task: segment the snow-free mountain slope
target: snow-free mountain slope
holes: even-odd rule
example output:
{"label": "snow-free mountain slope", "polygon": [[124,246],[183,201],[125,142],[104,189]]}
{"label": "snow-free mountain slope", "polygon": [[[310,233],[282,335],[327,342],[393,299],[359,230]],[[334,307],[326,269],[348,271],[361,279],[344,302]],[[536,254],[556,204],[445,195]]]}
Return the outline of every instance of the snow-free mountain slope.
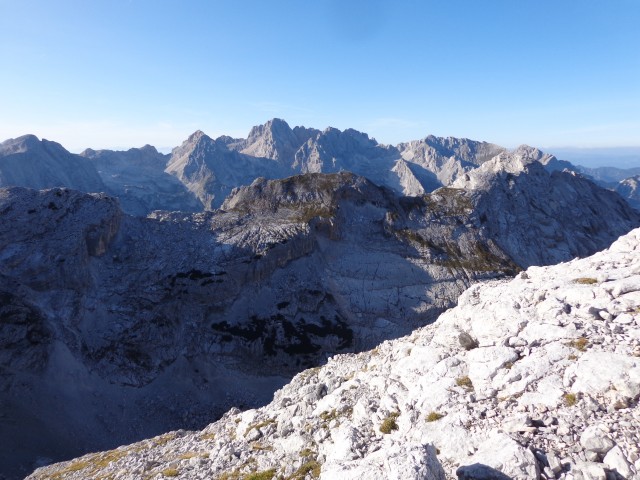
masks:
{"label": "snow-free mountain slope", "polygon": [[221,478],[420,479],[571,479],[640,478],[640,408],[640,228],[620,238],[610,248],[591,257],[549,267],[532,267],[511,280],[472,286],[460,297],[458,306],[443,314],[438,321],[398,340],[386,342],[370,352],[332,357],[326,366],[302,372],[275,395],[271,404],[256,410],[233,410],[200,432],[177,431],[108,452],[94,454],[38,470],[27,478],[34,480],[61,476],[71,479],[114,475],[115,479],[161,475],[189,479]]}
{"label": "snow-free mountain slope", "polygon": [[56,187],[67,187],[88,192],[105,192],[106,188],[94,166],[80,157],[72,154],[63,148],[60,144],[45,139],[40,140],[33,135],[26,135],[18,138],[6,140],[0,144],[0,187],[11,186],[22,186],[37,189]]}
{"label": "snow-free mountain slope", "polygon": [[267,122],[263,125],[256,126],[252,128],[246,140],[243,140],[230,146],[244,154],[256,157],[268,158],[283,164],[291,165],[297,150],[311,138],[317,135],[319,131],[315,129],[302,127],[298,126],[292,129],[284,120],[275,118]]}
{"label": "snow-free mountain slope", "polygon": [[636,175],[636,176],[624,179],[625,180],[620,181],[615,190],[624,198],[635,208],[640,211],[640,175]]}
{"label": "snow-free mountain slope", "polygon": [[[250,184],[253,179],[263,177],[268,179],[281,178],[300,173],[331,173],[348,171],[367,178],[379,185],[384,185],[403,195],[417,196],[450,184],[459,177],[499,154],[507,154],[507,149],[488,143],[462,139],[429,136],[422,140],[401,144],[397,147],[381,145],[364,133],[352,129],[340,130],[330,127],[322,131],[303,127],[290,128],[284,120],[275,119],[253,128],[246,139],[223,137],[214,140],[198,130],[173,152],[167,171],[176,176],[210,209],[219,207],[232,188]],[[531,157],[535,151],[540,161],[546,161],[550,156],[527,146]]]}
{"label": "snow-free mountain slope", "polygon": [[243,185],[248,185],[256,178],[260,177],[277,178],[286,176],[288,170],[278,162],[264,157],[255,157],[243,154],[231,148],[227,142],[227,138],[213,140],[201,131],[197,131],[188,138],[181,146],[174,149],[170,160],[165,171],[176,176],[200,201],[209,210],[217,208],[233,188]]}
{"label": "snow-free mountain slope", "polygon": [[639,216],[619,195],[599,187],[578,174],[556,171],[549,173],[540,161],[543,154],[539,150],[528,147],[521,147],[514,152],[501,154],[466,174],[453,183],[453,187],[461,189],[473,199],[474,211],[482,227],[488,230],[490,236],[522,267],[556,263],[578,256],[585,256],[598,249],[598,245],[608,244],[623,233],[617,226],[621,220],[625,225],[633,225]]}
{"label": "snow-free mountain slope", "polygon": [[502,147],[489,143],[449,137],[445,138],[430,135],[424,139],[400,144],[398,148],[404,160],[419,166],[435,175],[440,185],[448,185],[465,172],[478,166],[506,150]]}
{"label": "snow-free mountain slope", "polygon": [[[61,186],[92,192],[105,190],[119,198],[125,213],[144,216],[155,209],[188,211],[213,210],[219,207],[233,188],[248,185],[257,178],[277,179],[301,173],[332,173],[348,171],[367,178],[379,185],[388,187],[402,195],[419,196],[443,186],[449,186],[468,172],[498,156],[525,156],[543,163],[548,171],[562,170],[587,171],[526,145],[511,151],[493,144],[465,139],[428,136],[422,139],[391,146],[379,144],[365,133],[350,129],[342,131],[331,127],[321,130],[299,126],[292,128],[282,119],[272,119],[264,124],[253,127],[246,138],[219,137],[215,140],[197,130],[168,156],[162,155],[149,146],[119,152],[86,150],[82,155],[90,160],[89,165],[53,142],[39,142],[32,135],[6,141],[0,152],[0,181],[2,186],[22,186],[39,188]],[[622,175],[623,170],[599,169],[593,175],[581,173],[605,188],[615,189],[621,177],[614,182],[598,180]],[[95,183],[95,165],[104,185]],[[53,162],[43,146],[56,151]],[[16,159],[14,153],[19,151],[21,159],[30,158],[29,162]]]}
{"label": "snow-free mountain slope", "polygon": [[[515,273],[523,264],[571,259],[573,250],[552,242],[559,236],[528,222],[513,226],[528,245],[538,242],[549,247],[528,255],[515,242],[498,243],[505,231],[483,226],[501,212],[487,210],[479,215],[477,207],[497,201],[506,212],[531,204],[537,196],[547,195],[550,203],[560,203],[568,191],[576,191],[579,215],[566,217],[562,228],[576,252],[607,247],[611,237],[640,225],[640,215],[628,207],[612,208],[607,217],[608,234],[585,235],[591,222],[597,222],[599,198],[570,175],[557,177],[558,187],[548,191],[549,174],[541,168],[540,178],[524,168],[518,174],[518,195],[502,195],[504,187],[467,189],[442,188],[421,197],[398,197],[393,191],[351,173],[305,174],[278,180],[256,179],[251,185],[233,190],[220,211],[199,213],[155,212],[147,219],[121,214],[116,199],[59,189],[37,192],[19,188],[2,190],[0,242],[0,292],[33,314],[38,341],[30,348],[12,349],[17,366],[47,352],[38,371],[21,369],[7,373],[1,401],[16,414],[1,420],[6,437],[21,454],[6,462],[32,462],[36,457],[63,458],[92,449],[109,447],[171,429],[201,427],[232,406],[250,407],[264,404],[277,386],[301,369],[323,363],[327,355],[371,348],[385,339],[398,337],[434,320],[441,311],[454,305],[460,293],[475,282]],[[48,438],[35,446],[28,439],[44,431],[56,432],[57,443]],[[541,211],[535,221],[552,225],[554,209]],[[36,425],[21,436],[16,436],[16,425]],[[508,175],[495,165],[496,184]],[[73,438],[63,435],[69,425],[76,425]],[[10,334],[5,343],[16,343]]]}
{"label": "snow-free mountain slope", "polygon": [[141,148],[134,148],[124,151],[98,150],[87,149],[80,154],[91,161],[95,166],[110,194],[118,197],[123,211],[131,215],[145,216],[154,210],[176,210],[192,212],[202,210],[203,206],[187,188],[175,177],[165,172],[169,156],[159,153],[153,146],[147,145]]}

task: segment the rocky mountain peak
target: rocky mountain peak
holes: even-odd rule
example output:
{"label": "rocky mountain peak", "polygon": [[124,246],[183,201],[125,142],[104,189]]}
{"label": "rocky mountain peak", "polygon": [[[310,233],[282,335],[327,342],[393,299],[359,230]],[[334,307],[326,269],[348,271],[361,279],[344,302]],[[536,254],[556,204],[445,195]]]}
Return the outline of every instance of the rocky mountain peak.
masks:
{"label": "rocky mountain peak", "polygon": [[69,152],[59,143],[44,139],[40,140],[35,135],[27,135],[14,139],[10,139],[0,144],[0,187],[7,186],[22,186],[39,189],[55,187],[68,187],[89,192],[98,192],[105,191],[105,186],[93,165],[82,158]]}
{"label": "rocky mountain peak", "polygon": [[305,133],[301,130],[298,130],[298,135],[291,129],[287,122],[281,119],[274,118],[263,125],[256,126],[252,128],[246,140],[241,146],[240,151],[245,154],[260,157],[267,158],[281,162],[290,162],[295,152],[307,138],[299,138],[299,134]]}
{"label": "rocky mountain peak", "polygon": [[620,181],[615,190],[621,195],[626,198],[629,202],[636,210],[640,211],[640,175],[636,175]]}
{"label": "rocky mountain peak", "polygon": [[12,139],[8,139],[0,143],[0,152],[5,155],[16,153],[23,153],[30,149],[38,148],[41,144],[37,136],[32,134],[28,134]]}
{"label": "rocky mountain peak", "polygon": [[204,132],[200,130],[196,130],[195,132],[191,134],[183,144],[184,146],[184,143],[192,143],[190,144],[196,143],[201,139],[205,137],[209,139],[211,139]]}

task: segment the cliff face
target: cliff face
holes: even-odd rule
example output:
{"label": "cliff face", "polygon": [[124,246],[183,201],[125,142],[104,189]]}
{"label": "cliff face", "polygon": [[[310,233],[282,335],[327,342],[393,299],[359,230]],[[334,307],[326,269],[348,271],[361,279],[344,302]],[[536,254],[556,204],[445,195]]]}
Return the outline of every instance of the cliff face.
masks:
{"label": "cliff face", "polygon": [[594,256],[550,267],[531,267],[513,279],[472,286],[459,298],[458,306],[441,315],[436,323],[416,330],[410,336],[386,342],[368,353],[332,356],[325,366],[302,372],[276,394],[270,404],[257,410],[230,410],[223,418],[198,432],[175,431],[132,445],[39,469],[28,479],[43,479],[58,475],[69,479],[116,475],[126,478],[162,474],[184,479],[226,477],[353,479],[370,478],[417,479],[512,479],[639,478],[640,465],[639,410],[637,404],[640,393],[640,230],[635,230]]}

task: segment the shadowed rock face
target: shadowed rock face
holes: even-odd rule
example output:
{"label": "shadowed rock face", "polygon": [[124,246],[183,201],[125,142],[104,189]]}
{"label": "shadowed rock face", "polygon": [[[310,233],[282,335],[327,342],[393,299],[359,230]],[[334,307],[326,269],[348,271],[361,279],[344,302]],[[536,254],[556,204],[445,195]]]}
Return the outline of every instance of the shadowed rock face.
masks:
{"label": "shadowed rock face", "polygon": [[37,189],[42,189],[56,187],[67,187],[88,192],[99,192],[105,190],[105,186],[93,165],[76,155],[71,154],[59,144],[48,140],[40,140],[32,135],[26,135],[15,139],[10,139],[0,143],[0,187],[13,186],[20,186]]}
{"label": "shadowed rock face", "polygon": [[84,151],[80,155],[90,160],[100,175],[109,193],[117,197],[124,212],[132,215],[145,216],[153,210],[176,210],[193,212],[202,210],[203,206],[191,192],[175,177],[164,171],[170,156],[159,153],[154,147],[147,145],[141,148],[133,148],[126,151],[94,150],[88,149]]}

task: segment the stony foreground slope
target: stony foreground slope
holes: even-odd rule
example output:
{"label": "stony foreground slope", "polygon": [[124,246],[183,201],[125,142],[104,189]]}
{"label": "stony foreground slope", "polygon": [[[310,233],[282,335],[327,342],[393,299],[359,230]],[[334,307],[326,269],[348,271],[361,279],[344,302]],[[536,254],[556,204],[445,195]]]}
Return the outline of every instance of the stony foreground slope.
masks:
{"label": "stony foreground slope", "polygon": [[549,267],[531,267],[512,280],[472,286],[460,297],[458,306],[442,315],[437,322],[365,353],[333,356],[324,367],[304,371],[278,392],[267,407],[247,411],[231,410],[220,420],[197,432],[178,431],[108,452],[87,455],[78,459],[37,470],[29,479],[143,478],[226,479],[314,478],[333,479],[383,478],[388,479],[558,479],[640,478],[640,410],[637,405],[640,389],[640,228],[616,240],[610,248],[591,257]]}

